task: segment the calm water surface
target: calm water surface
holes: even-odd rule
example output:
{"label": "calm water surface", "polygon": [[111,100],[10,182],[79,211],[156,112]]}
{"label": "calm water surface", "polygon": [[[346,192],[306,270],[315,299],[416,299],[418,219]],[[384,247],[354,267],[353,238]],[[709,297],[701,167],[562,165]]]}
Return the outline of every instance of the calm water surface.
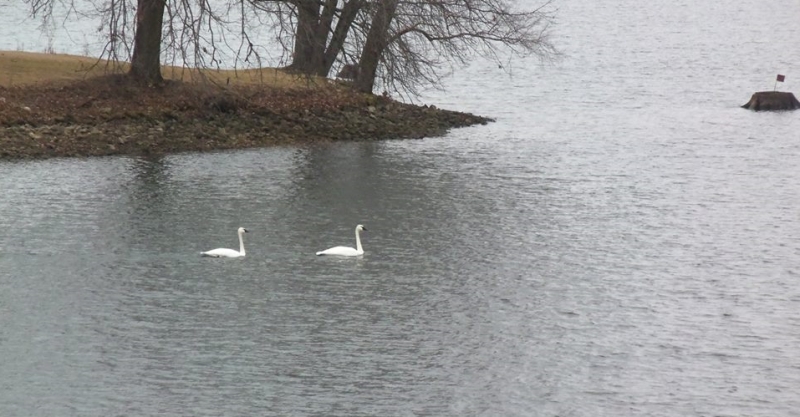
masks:
{"label": "calm water surface", "polygon": [[[0,163],[0,415],[13,416],[793,416],[800,407],[800,135],[800,112],[757,114],[739,108],[752,92],[772,88],[776,72],[788,75],[781,88],[799,94],[800,6],[777,1],[669,2],[583,2],[561,1],[556,41],[566,55],[560,63],[514,62],[504,72],[491,65],[475,64],[451,76],[446,93],[430,92],[424,102],[497,117],[497,123],[454,131],[444,138],[168,156],[160,159],[104,158]],[[352,243],[355,224],[366,224],[363,259],[317,258],[315,250]],[[235,247],[238,226],[247,227],[245,260],[200,259],[198,252],[220,246]]]}

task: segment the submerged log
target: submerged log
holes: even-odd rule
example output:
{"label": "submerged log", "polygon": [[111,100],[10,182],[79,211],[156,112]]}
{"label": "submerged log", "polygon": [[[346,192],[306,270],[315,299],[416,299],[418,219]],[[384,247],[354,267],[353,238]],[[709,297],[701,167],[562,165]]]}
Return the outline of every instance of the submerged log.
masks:
{"label": "submerged log", "polygon": [[753,94],[749,102],[743,105],[742,108],[758,111],[792,110],[800,108],[800,103],[792,93],[788,92],[766,91],[762,92],[757,92]]}

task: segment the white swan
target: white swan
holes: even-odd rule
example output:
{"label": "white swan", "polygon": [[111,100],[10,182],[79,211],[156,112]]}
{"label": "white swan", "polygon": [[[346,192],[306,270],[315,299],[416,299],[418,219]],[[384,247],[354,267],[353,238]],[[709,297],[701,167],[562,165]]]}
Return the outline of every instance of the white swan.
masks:
{"label": "white swan", "polygon": [[231,249],[225,248],[219,248],[211,250],[205,252],[201,252],[201,256],[214,257],[225,257],[230,258],[245,257],[245,250],[243,240],[243,234],[248,232],[245,228],[241,227],[237,230],[239,241],[240,247],[239,251]]}
{"label": "white swan", "polygon": [[342,246],[338,246],[327,249],[322,251],[316,252],[316,255],[327,255],[350,256],[356,256],[363,255],[364,253],[361,243],[360,236],[360,232],[367,230],[364,226],[359,224],[355,229],[356,244],[356,248]]}

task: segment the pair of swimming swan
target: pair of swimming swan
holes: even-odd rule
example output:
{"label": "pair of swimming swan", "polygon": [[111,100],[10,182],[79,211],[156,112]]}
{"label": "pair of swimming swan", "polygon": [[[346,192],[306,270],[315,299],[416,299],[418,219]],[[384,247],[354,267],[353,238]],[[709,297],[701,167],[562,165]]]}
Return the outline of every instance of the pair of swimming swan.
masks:
{"label": "pair of swimming swan", "polygon": [[[359,224],[355,227],[356,248],[341,246],[333,247],[322,251],[316,252],[316,255],[355,256],[363,255],[363,250],[360,238],[361,231],[367,230],[364,226]],[[233,249],[223,248],[219,248],[204,252],[200,252],[202,256],[211,257],[216,257],[237,258],[246,256],[243,239],[243,234],[248,232],[245,228],[241,227],[237,230],[239,241],[239,252]]]}

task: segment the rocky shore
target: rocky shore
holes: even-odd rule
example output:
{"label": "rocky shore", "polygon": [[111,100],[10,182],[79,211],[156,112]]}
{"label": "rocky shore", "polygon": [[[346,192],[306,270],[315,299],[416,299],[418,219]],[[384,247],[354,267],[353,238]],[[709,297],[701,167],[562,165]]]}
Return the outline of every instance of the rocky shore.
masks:
{"label": "rocky shore", "polygon": [[0,87],[0,159],[27,159],[71,156],[135,155],[261,147],[282,144],[328,141],[355,141],[438,136],[453,128],[489,123],[491,119],[470,114],[402,103],[384,97],[358,94],[337,86],[311,86],[307,88],[223,87],[174,82],[157,87],[134,85],[121,76],[104,76],[66,84],[17,87]]}

